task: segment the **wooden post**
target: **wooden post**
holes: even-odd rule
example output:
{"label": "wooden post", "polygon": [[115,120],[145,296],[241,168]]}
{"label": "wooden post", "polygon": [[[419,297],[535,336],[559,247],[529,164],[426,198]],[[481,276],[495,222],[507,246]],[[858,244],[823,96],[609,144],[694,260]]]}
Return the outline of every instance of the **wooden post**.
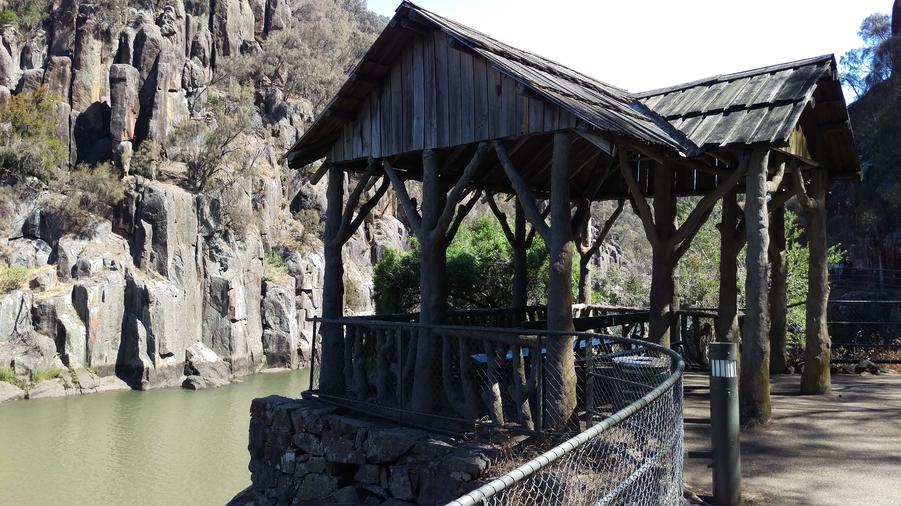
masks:
{"label": "wooden post", "polygon": [[[599,233],[594,238],[590,237],[591,227],[591,218],[582,220],[576,232],[576,243],[580,256],[579,261],[578,304],[591,304],[591,261],[602,245],[624,208],[625,200],[619,200],[617,207],[607,219]],[[590,203],[587,213],[590,217]]]}
{"label": "wooden post", "polygon": [[[338,240],[342,217],[344,186],[344,173],[340,167],[332,165],[328,170],[326,222],[324,229],[324,260],[322,314],[323,319],[337,319],[343,316],[344,285],[343,280],[344,271],[342,255],[343,243]],[[320,328],[321,342],[320,377],[320,392],[331,395],[339,395],[344,393],[344,345],[343,326],[335,324],[323,323]]]}
{"label": "wooden post", "polygon": [[[483,143],[478,145],[473,156],[460,177],[448,192],[448,184],[441,180],[437,154],[431,150],[422,151],[422,167],[423,171],[421,216],[417,210],[404,185],[390,163],[385,159],[383,166],[403,206],[409,222],[420,244],[420,309],[419,324],[442,324],[446,313],[447,295],[446,251],[464,218],[476,203],[481,193],[473,191],[466,204],[460,204],[467,196],[466,188],[487,154],[489,146]],[[461,378],[464,382],[462,395],[459,386],[450,382],[449,367],[451,344],[447,338],[434,338],[432,330],[422,329],[416,341],[415,362],[411,404],[412,410],[424,413],[434,413],[437,409],[443,381],[443,391],[451,405],[460,415],[470,416],[474,411],[470,385],[464,384],[469,378]],[[459,341],[459,349],[463,351],[463,342]]]}
{"label": "wooden post", "polygon": [[741,419],[744,426],[764,425],[769,422],[771,414],[769,371],[769,340],[768,259],[768,245],[767,178],[769,149],[758,148],[743,154],[750,158],[746,180],[746,193],[744,213],[747,237],[746,261],[747,265],[746,290],[747,304],[742,337],[740,388]]}
{"label": "wooden post", "polygon": [[675,316],[674,307],[676,293],[675,269],[677,260],[675,256],[676,244],[671,240],[676,230],[676,198],[673,192],[674,167],[669,163],[655,165],[654,169],[653,190],[654,198],[653,202],[654,220],[658,241],[657,246],[652,248],[652,263],[651,290],[649,304],[649,340],[670,346],[672,324]]}
{"label": "wooden post", "polygon": [[[548,245],[550,257],[547,310],[548,314],[547,325],[549,331],[573,331],[572,300],[572,259],[574,247],[571,222],[569,182],[569,168],[572,139],[569,133],[555,133],[553,140],[553,155],[551,171],[550,226],[550,240]],[[576,380],[573,345],[574,336],[548,336],[546,374],[547,397],[545,419],[548,426],[562,428],[567,424],[575,409],[576,403]]]}
{"label": "wooden post", "polygon": [[632,200],[642,223],[647,238],[652,248],[652,282],[650,302],[649,340],[669,347],[671,331],[677,323],[674,317],[678,304],[674,275],[676,264],[689,248],[694,237],[709,216],[716,202],[728,191],[734,188],[745,172],[748,163],[743,162],[712,191],[701,199],[678,229],[674,228],[675,202],[672,191],[673,169],[669,162],[657,165],[655,169],[654,192],[654,209],[653,213],[629,165],[625,150],[619,149],[621,173],[632,196]]}
{"label": "wooden post", "polygon": [[801,393],[807,395],[825,394],[831,392],[831,373],[830,369],[831,343],[827,325],[827,307],[829,295],[828,266],[828,248],[826,232],[826,196],[828,185],[828,175],[825,169],[811,169],[811,188],[808,194],[800,167],[796,167],[793,173],[798,200],[805,212],[807,219],[807,235],[809,251],[808,276],[808,291],[806,305],[806,318],[805,363],[801,380]]}
{"label": "wooden post", "polygon": [[[506,214],[498,207],[493,195],[489,195],[486,201],[501,226],[505,236],[512,249],[513,256],[512,260],[513,272],[511,296],[511,306],[515,311],[514,321],[516,325],[526,320],[526,309],[528,302],[528,282],[527,253],[533,242],[536,232],[534,226],[529,230],[522,204],[516,199],[513,228],[511,228]],[[546,212],[550,211],[549,207]]]}
{"label": "wooden post", "polygon": [[[357,182],[345,205],[344,200],[344,173],[339,166],[328,167],[327,208],[324,235],[324,255],[325,259],[323,292],[322,315],[323,319],[338,319],[343,317],[344,305],[344,272],[342,254],[343,246],[357,230],[387,190],[388,186],[388,178],[382,178],[382,183],[364,204],[360,205],[360,200],[364,192],[373,185],[378,178],[377,167],[374,161],[370,161],[368,172]],[[320,369],[320,391],[332,395],[343,395],[346,386],[345,377],[345,345],[342,325],[323,323],[319,330],[322,339]],[[359,211],[354,215],[359,205]]]}
{"label": "wooden post", "polygon": [[737,190],[733,189],[726,193],[722,200],[722,215],[721,222],[718,226],[721,238],[720,250],[719,269],[720,276],[718,313],[716,323],[716,341],[721,342],[737,342],[738,334],[738,323],[737,256],[743,244],[738,235],[743,232],[739,227],[739,217],[741,212],[737,200]]}
{"label": "wooden post", "polygon": [[787,370],[786,355],[787,294],[787,280],[788,274],[786,252],[786,241],[784,221],[785,217],[784,204],[773,209],[770,216],[770,229],[769,260],[771,264],[771,272],[769,300],[771,316],[770,339],[770,374],[784,374]]}

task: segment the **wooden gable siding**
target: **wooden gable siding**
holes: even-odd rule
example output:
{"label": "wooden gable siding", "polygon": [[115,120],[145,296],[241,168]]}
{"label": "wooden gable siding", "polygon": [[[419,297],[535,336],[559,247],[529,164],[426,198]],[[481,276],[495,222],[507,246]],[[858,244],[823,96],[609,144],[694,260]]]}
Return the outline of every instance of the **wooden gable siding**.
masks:
{"label": "wooden gable siding", "polygon": [[451,47],[444,32],[434,31],[416,39],[403,50],[391,67],[384,81],[369,94],[352,121],[347,122],[329,153],[330,161],[340,162],[372,157],[379,158],[423,149],[442,148],[488,140],[559,130],[576,126],[576,116],[527,92],[519,92],[515,81],[502,73],[484,59]]}

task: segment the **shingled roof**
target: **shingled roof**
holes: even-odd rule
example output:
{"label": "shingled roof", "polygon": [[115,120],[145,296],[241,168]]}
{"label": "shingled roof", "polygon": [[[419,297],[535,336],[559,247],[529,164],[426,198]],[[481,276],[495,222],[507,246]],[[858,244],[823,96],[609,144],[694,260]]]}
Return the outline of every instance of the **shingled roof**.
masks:
{"label": "shingled roof", "polygon": [[480,32],[426,10],[409,2],[404,2],[401,7],[421,16],[493,64],[502,72],[515,79],[537,94],[571,112],[600,131],[618,134],[634,139],[665,146],[693,155],[698,152],[698,148],[677,130],[672,128],[657,115],[644,109],[629,92],[576,71],[551,60],[508,45]]}
{"label": "shingled roof", "polygon": [[[527,93],[575,117],[581,128],[674,151],[690,157],[722,148],[764,143],[786,149],[801,123],[813,125],[817,138],[804,138],[805,153],[828,165],[833,172],[856,175],[859,169],[834,57],[828,55],[732,74],[720,75],[676,86],[635,94],[593,78],[535,54],[515,48],[473,29],[405,1],[325,110],[286,155],[289,165],[296,168],[326,156],[333,145],[349,142],[348,128],[365,107],[372,93],[384,84],[401,51],[426,32],[445,33],[456,48],[481,58]],[[343,162],[366,156],[366,150],[344,150]],[[378,156],[396,155],[383,149]],[[572,128],[575,124],[561,124],[557,128]],[[449,147],[435,142],[435,148]]]}
{"label": "shingled roof", "polygon": [[834,74],[835,62],[832,54],[817,57],[738,73],[716,76],[684,84],[641,93],[636,96],[652,110],[664,117],[697,145],[708,149],[737,144],[786,143],[810,100],[818,81],[824,76]]}

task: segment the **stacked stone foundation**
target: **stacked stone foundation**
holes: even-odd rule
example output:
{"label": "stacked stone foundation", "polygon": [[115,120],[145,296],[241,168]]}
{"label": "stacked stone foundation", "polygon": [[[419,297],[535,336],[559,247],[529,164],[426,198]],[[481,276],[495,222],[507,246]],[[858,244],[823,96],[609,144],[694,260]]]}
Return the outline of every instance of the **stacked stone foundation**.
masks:
{"label": "stacked stone foundation", "polygon": [[278,396],[254,399],[251,408],[249,451],[252,485],[237,495],[230,504],[239,505],[298,504],[444,504],[476,488],[486,481],[490,462],[496,459],[496,451],[490,446],[396,425],[336,408],[314,399],[290,399]]}

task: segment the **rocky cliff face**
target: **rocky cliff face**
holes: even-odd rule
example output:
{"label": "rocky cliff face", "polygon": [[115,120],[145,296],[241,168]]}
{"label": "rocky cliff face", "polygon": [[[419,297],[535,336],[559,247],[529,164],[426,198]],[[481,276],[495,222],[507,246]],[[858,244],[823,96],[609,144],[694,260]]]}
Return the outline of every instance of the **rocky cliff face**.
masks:
{"label": "rocky cliff face", "polygon": [[[0,28],[0,100],[44,86],[58,95],[59,135],[68,147],[71,165],[112,160],[122,176],[126,197],[108,219],[96,219],[77,234],[61,226],[54,205],[64,198],[63,191],[33,182],[3,189],[17,201],[8,203],[0,228],[7,238],[2,260],[29,269],[28,285],[0,296],[0,363],[26,378],[43,369],[58,368],[120,378],[136,389],[183,384],[193,388],[209,386],[268,367],[298,368],[311,361],[312,325],[305,318],[317,313],[321,300],[323,258],[316,230],[299,231],[292,211],[319,217],[324,210],[324,185],[312,186],[304,174],[288,172],[278,159],[312,118],[312,106],[303,100],[286,101],[277,86],[257,82],[251,133],[243,140],[260,146],[253,172],[237,174],[229,183],[197,193],[189,190],[174,176],[157,180],[129,174],[129,161],[140,143],[150,140],[164,142],[175,126],[189,118],[194,100],[202,100],[218,59],[258,50],[260,40],[285,27],[292,8],[285,0],[154,1],[150,0],[81,2],[77,0],[54,0],[48,21],[25,35],[9,24]],[[358,295],[347,304],[354,311],[370,311],[371,266],[387,245],[404,246],[404,228],[387,212],[370,219],[346,248],[349,292]],[[304,236],[300,242],[283,240],[291,234]],[[169,174],[179,174],[178,164],[169,164]],[[280,265],[271,270],[273,254]]]}

